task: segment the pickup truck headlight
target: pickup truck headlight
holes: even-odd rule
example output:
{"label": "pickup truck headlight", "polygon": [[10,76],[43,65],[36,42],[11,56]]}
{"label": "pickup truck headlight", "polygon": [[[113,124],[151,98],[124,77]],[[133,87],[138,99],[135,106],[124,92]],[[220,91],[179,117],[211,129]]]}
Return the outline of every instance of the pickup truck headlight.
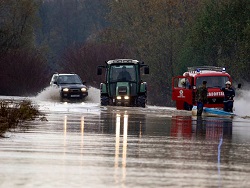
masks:
{"label": "pickup truck headlight", "polygon": [[81,88],[82,93],[83,92],[86,92],[88,90],[85,88]]}
{"label": "pickup truck headlight", "polygon": [[64,88],[63,90],[64,92],[68,92],[70,90],[68,88]]}

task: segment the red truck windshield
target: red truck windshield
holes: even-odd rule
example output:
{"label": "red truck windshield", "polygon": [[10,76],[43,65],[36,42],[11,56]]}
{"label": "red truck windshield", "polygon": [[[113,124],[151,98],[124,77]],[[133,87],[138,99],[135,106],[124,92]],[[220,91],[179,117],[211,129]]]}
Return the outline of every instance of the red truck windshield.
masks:
{"label": "red truck windshield", "polygon": [[204,76],[202,77],[197,77],[196,80],[196,86],[198,86],[202,85],[202,81],[207,81],[207,87],[214,88],[218,87],[220,88],[225,86],[226,81],[227,81],[230,79],[226,76]]}

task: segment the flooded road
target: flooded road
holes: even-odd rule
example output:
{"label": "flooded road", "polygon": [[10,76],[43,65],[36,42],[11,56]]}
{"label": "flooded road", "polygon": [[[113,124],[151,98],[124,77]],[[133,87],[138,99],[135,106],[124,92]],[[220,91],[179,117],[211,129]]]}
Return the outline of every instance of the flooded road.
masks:
{"label": "flooded road", "polygon": [[80,103],[63,103],[38,99],[34,99],[40,110],[46,114],[47,121],[39,121],[29,122],[29,129],[6,133],[6,138],[0,140],[0,187],[135,187],[246,187],[250,187],[250,120],[246,118],[236,117],[232,119],[212,118],[205,117],[200,119],[191,116],[191,112],[177,111],[173,108],[150,106],[146,108],[110,107],[102,107],[95,101]]}

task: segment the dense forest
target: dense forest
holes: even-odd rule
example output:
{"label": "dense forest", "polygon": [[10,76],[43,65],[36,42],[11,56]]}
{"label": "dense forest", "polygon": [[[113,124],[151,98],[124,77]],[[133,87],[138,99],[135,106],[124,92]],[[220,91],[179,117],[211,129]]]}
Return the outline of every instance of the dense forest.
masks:
{"label": "dense forest", "polygon": [[34,95],[46,87],[53,72],[76,72],[90,86],[98,87],[102,79],[96,75],[96,67],[109,59],[126,58],[141,60],[150,66],[150,74],[144,78],[148,83],[149,92],[148,96],[150,104],[161,105],[172,105],[171,96],[171,78],[184,72],[188,66],[201,65],[225,66],[236,82],[248,82],[250,78],[248,71],[250,67],[250,0],[136,0],[36,0],[0,0],[0,95]]}

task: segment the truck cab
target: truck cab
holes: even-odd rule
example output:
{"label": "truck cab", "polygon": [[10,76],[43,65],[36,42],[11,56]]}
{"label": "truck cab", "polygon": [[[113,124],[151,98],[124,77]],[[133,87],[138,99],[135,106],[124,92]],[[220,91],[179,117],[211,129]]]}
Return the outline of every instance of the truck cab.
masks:
{"label": "truck cab", "polygon": [[203,81],[207,81],[208,97],[208,103],[203,105],[206,107],[213,108],[223,108],[224,92],[220,89],[225,86],[226,81],[232,82],[231,76],[227,73],[225,68],[212,66],[201,66],[199,67],[188,67],[188,71],[181,76],[177,76],[172,78],[172,100],[176,102],[176,108],[179,110],[192,110],[193,105],[196,105],[196,94],[197,88],[201,86]]}

